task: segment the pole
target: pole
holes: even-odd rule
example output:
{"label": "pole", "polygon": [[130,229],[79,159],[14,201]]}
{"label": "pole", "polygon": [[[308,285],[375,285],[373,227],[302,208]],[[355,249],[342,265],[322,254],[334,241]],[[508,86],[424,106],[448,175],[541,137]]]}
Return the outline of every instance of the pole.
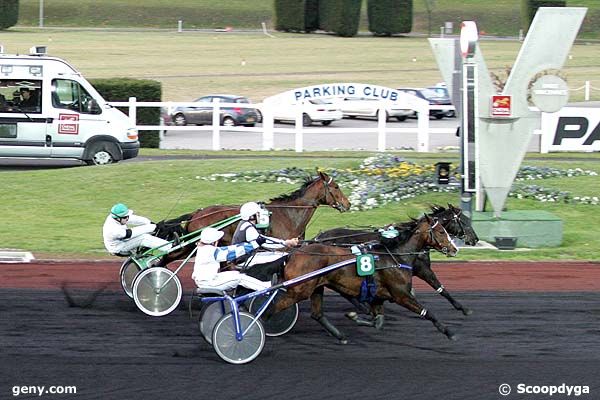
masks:
{"label": "pole", "polygon": [[39,27],[42,28],[44,27],[44,0],[40,0],[39,5]]}

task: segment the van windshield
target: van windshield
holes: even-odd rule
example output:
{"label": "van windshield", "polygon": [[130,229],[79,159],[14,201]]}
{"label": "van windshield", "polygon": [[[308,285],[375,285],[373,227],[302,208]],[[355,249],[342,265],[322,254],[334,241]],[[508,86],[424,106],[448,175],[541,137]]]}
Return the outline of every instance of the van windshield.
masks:
{"label": "van windshield", "polygon": [[41,113],[42,85],[42,80],[6,79],[0,80],[0,113],[27,113],[36,114]]}

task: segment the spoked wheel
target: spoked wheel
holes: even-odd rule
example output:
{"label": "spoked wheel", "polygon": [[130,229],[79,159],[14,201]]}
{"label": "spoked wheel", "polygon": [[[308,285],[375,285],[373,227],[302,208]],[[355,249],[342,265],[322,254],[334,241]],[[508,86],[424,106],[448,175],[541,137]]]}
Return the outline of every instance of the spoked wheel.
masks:
{"label": "spoked wheel", "polygon": [[135,263],[131,257],[128,257],[122,265],[120,271],[120,279],[121,285],[124,291],[128,297],[133,298],[133,288],[134,282],[136,275],[142,270],[137,263]]}
{"label": "spoked wheel", "polygon": [[[263,325],[267,336],[274,337],[283,335],[291,330],[297,321],[299,314],[299,309],[298,304],[294,304],[294,305],[286,309],[272,315],[267,320],[261,319]],[[251,314],[256,315],[264,303],[268,300],[268,296],[257,296],[252,299],[249,308]],[[277,296],[274,301],[275,303],[277,300]],[[272,307],[273,303],[269,306]]]}
{"label": "spoked wheel", "polygon": [[201,334],[207,343],[212,344],[212,333],[216,324],[225,314],[229,314],[232,310],[228,301],[217,301],[204,306],[201,311],[199,318],[199,326]]}
{"label": "spoked wheel", "polygon": [[145,269],[135,280],[133,288],[133,294],[134,300],[138,308],[145,313],[151,316],[163,316],[168,314],[174,310],[178,305],[182,296],[182,288],[178,277],[172,272],[166,268],[160,267]]}
{"label": "spoked wheel", "polygon": [[234,316],[232,313],[224,315],[216,324],[212,334],[213,346],[217,354],[225,361],[234,364],[245,364],[255,359],[261,352],[265,343],[265,331],[260,321],[256,320],[248,330],[248,328],[252,322],[254,317],[250,314],[245,312],[239,312],[240,325],[244,334],[242,340],[237,340]]}

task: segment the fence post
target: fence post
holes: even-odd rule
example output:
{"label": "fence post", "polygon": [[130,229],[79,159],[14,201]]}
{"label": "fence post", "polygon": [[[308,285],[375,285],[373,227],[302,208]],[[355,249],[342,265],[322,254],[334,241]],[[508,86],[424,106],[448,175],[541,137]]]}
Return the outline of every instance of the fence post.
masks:
{"label": "fence post", "polygon": [[378,151],[383,153],[386,149],[386,122],[387,116],[384,103],[379,101],[379,107],[377,115],[378,115],[378,126],[377,130],[378,134]]}
{"label": "fence post", "polygon": [[137,118],[136,113],[137,109],[136,102],[136,97],[129,97],[129,118],[133,125],[137,127]]}
{"label": "fence post", "polygon": [[429,105],[423,105],[419,107],[418,114],[417,127],[418,131],[417,136],[418,141],[417,152],[429,152]]}
{"label": "fence post", "polygon": [[590,96],[591,82],[589,81],[585,81],[584,97],[585,101],[589,101],[590,100]]}
{"label": "fence post", "polygon": [[220,141],[220,103],[219,105],[220,99],[218,98],[213,98],[213,107],[212,122],[213,126],[212,137],[212,148],[215,152],[221,149]]}
{"label": "fence post", "polygon": [[183,22],[182,20],[178,20],[178,33],[181,33],[183,30]]}
{"label": "fence post", "polygon": [[263,102],[261,110],[262,115],[263,135],[263,141],[262,150],[270,150],[274,148],[274,127],[273,110],[272,103],[267,102]]}
{"label": "fence post", "polygon": [[295,152],[303,152],[303,120],[304,104],[303,100],[299,105],[301,107],[296,107],[295,124]]}

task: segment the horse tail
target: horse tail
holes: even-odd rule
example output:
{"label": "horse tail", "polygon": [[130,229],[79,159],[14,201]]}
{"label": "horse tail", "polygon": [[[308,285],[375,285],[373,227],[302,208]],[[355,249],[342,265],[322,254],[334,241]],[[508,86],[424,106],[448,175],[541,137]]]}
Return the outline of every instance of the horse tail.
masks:
{"label": "horse tail", "polygon": [[174,219],[158,221],[157,225],[156,236],[166,240],[173,240],[175,232],[178,236],[184,236],[187,232],[187,225],[192,215],[193,214],[189,213]]}

